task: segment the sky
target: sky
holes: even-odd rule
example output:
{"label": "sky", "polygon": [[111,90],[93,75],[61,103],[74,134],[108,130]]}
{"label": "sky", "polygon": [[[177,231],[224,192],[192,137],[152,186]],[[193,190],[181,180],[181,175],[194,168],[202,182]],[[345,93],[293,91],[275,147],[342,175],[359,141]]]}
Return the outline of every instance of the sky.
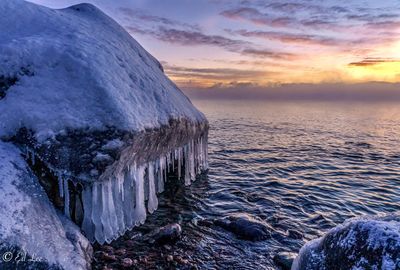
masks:
{"label": "sky", "polygon": [[[249,89],[256,92],[279,88],[291,89],[295,86],[299,86],[332,85],[344,88],[357,84],[370,88],[379,88],[389,92],[394,91],[393,83],[400,83],[400,1],[396,0],[279,0],[166,0],[84,0],[96,5],[117,21],[154,56],[161,61],[167,75],[183,89],[205,89],[204,93],[217,89],[227,92],[234,92],[238,89]],[[55,8],[61,8],[81,2],[81,0],[31,0],[29,1]]]}

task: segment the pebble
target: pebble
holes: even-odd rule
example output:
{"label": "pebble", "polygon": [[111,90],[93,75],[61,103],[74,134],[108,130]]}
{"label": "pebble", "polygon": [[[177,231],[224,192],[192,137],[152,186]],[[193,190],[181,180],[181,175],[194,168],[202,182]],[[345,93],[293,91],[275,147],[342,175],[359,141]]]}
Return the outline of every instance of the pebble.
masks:
{"label": "pebble", "polygon": [[121,248],[121,249],[116,250],[115,253],[116,255],[123,256],[126,254],[126,249]]}
{"label": "pebble", "polygon": [[103,250],[108,253],[113,253],[114,252],[114,248],[110,246],[106,245],[105,245],[101,247],[102,249]]}
{"label": "pebble", "polygon": [[127,268],[131,267],[134,263],[134,261],[132,259],[128,258],[124,258],[122,261],[121,265],[125,268]]}
{"label": "pebble", "polygon": [[118,261],[117,260],[117,259],[115,255],[106,253],[103,253],[100,258],[105,261],[112,262]]}

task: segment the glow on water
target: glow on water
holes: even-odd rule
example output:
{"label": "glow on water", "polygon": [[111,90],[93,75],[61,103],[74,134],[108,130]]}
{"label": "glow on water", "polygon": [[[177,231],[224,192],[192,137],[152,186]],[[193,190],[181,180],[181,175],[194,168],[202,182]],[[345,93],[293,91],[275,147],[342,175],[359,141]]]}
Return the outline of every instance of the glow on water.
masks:
{"label": "glow on water", "polygon": [[[280,251],[297,252],[306,241],[320,236],[326,231],[348,218],[369,214],[378,214],[400,211],[400,105],[387,103],[362,103],[278,102],[210,101],[194,101],[197,107],[205,113],[210,122],[209,141],[209,171],[207,176],[195,182],[191,186],[168,192],[160,199],[159,209],[149,217],[149,224],[164,224],[168,222],[181,222],[184,232],[184,239],[175,249],[190,250],[192,259],[196,261],[201,269],[225,268],[252,269],[276,269],[271,258]],[[217,218],[242,213],[264,220],[272,229],[272,239],[259,242],[251,242],[238,239],[232,234],[221,229],[198,225],[199,220]]]}

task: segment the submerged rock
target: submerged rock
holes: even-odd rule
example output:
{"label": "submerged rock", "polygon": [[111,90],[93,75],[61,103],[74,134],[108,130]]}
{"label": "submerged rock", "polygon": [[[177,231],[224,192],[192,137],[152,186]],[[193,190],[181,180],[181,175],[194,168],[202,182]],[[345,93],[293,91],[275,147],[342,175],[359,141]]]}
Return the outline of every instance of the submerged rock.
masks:
{"label": "submerged rock", "polygon": [[151,235],[148,236],[150,242],[160,244],[164,244],[173,243],[180,239],[182,233],[182,229],[180,225],[176,223],[172,223],[174,224],[169,224],[163,227],[159,228],[149,234]]}
{"label": "submerged rock", "polygon": [[246,215],[241,215],[237,216],[232,216],[220,219],[215,220],[214,224],[224,229],[233,233],[238,237],[245,240],[258,241],[268,239],[271,237],[271,230],[263,221],[250,217]]}
{"label": "submerged rock", "polygon": [[371,217],[363,217],[349,220],[333,229],[320,238],[312,241],[303,246],[293,264],[292,270],[309,270],[326,269],[339,270],[356,269],[360,270],[367,269],[384,269],[391,270],[400,269],[400,214],[392,214],[394,215]]}

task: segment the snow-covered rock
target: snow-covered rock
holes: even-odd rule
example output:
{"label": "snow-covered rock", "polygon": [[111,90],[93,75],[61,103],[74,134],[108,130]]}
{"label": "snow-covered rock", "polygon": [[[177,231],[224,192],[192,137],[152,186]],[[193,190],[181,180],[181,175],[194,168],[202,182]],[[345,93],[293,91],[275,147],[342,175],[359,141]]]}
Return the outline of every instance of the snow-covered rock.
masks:
{"label": "snow-covered rock", "polygon": [[333,229],[320,238],[312,241],[303,246],[294,262],[292,266],[292,270],[330,270],[334,269],[341,270],[364,270],[371,269],[394,270],[400,269],[400,213],[389,215],[388,216],[366,217],[351,219]]}
{"label": "snow-covered rock", "polygon": [[85,237],[80,233],[80,229],[63,215],[59,215],[25,161],[22,157],[19,149],[11,144],[0,141],[0,249],[2,257],[0,261],[0,269],[67,269],[89,269],[92,253],[91,245]]}
{"label": "snow-covered rock", "polygon": [[65,215],[80,225],[88,239],[102,243],[111,241],[136,225],[143,223],[148,212],[152,213],[158,206],[157,194],[163,191],[167,173],[172,170],[187,185],[196,179],[196,175],[207,169],[207,144],[208,122],[204,116],[163,72],[161,64],[140,46],[123,28],[93,5],[83,4],[60,10],[51,9],[20,0],[0,0],[0,140],[12,142],[26,153],[28,163],[39,178],[51,200],[59,208],[64,208]]}

